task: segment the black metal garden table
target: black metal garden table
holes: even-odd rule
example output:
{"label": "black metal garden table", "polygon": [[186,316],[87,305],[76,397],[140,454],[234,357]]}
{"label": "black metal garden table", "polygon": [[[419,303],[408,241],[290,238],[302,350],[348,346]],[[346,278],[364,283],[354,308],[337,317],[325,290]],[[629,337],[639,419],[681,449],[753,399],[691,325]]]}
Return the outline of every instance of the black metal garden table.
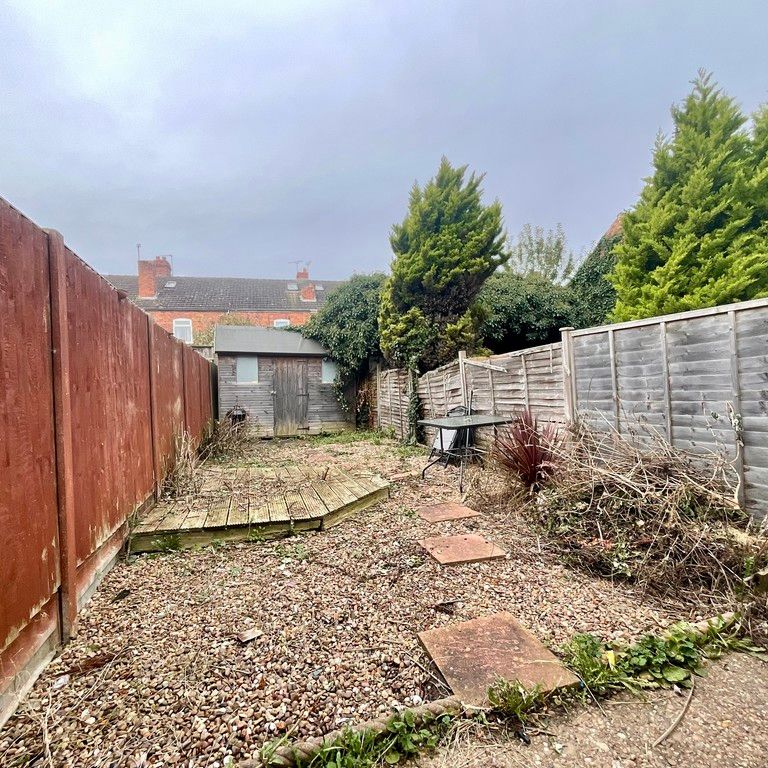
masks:
{"label": "black metal garden table", "polygon": [[[430,418],[419,420],[418,424],[425,427],[432,427],[438,430],[440,443],[437,449],[438,458],[429,462],[422,471],[422,480],[428,468],[441,461],[446,461],[450,458],[457,458],[460,464],[459,491],[463,492],[463,480],[465,465],[475,457],[482,457],[486,452],[474,445],[472,431],[477,428],[493,426],[495,432],[498,425],[510,423],[515,419],[511,416],[501,416],[474,414]],[[455,430],[459,432],[459,439],[453,447],[443,445],[443,430]]]}

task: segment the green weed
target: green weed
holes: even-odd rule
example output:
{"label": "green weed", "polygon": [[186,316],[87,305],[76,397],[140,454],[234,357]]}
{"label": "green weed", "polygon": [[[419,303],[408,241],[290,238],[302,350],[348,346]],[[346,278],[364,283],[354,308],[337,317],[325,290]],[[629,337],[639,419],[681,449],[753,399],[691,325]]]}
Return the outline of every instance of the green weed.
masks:
{"label": "green weed", "polygon": [[424,447],[419,445],[410,445],[400,444],[396,446],[395,451],[398,456],[405,459],[418,456],[422,456],[424,453]]}
{"label": "green weed", "polygon": [[332,434],[323,434],[310,436],[303,438],[313,445],[346,444],[360,442],[369,442],[375,445],[380,445],[387,438],[382,432],[371,430],[350,430]]}
{"label": "green weed", "polygon": [[[372,729],[360,730],[347,729],[331,741],[326,742],[317,754],[307,761],[298,759],[296,763],[297,768],[371,768],[375,766],[399,764],[423,752],[433,750],[450,727],[453,717],[446,715],[417,723],[414,713],[409,709],[391,719],[386,729],[381,733]],[[261,757],[265,765],[275,764],[273,760],[278,743],[267,744],[262,750]]]}
{"label": "green weed", "polygon": [[492,708],[506,717],[514,719],[521,724],[525,723],[529,715],[541,707],[544,702],[544,694],[540,685],[536,685],[531,688],[526,687],[518,680],[510,681],[500,678],[487,690],[488,700]]}
{"label": "green weed", "polygon": [[673,686],[690,687],[692,675],[702,675],[704,660],[718,657],[728,650],[736,650],[764,656],[764,651],[738,635],[738,625],[733,621],[720,618],[711,622],[704,632],[690,624],[682,623],[674,625],[662,635],[647,634],[633,645],[610,647],[591,635],[577,634],[562,650],[564,661],[581,679],[586,689],[594,694],[621,688],[632,690]]}

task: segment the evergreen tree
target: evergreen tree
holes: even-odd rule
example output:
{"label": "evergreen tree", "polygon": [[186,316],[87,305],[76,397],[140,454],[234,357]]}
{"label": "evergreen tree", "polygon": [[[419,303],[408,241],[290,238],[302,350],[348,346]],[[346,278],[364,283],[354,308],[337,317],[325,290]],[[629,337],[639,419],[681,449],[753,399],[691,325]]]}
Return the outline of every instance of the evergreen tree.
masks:
{"label": "evergreen tree", "polygon": [[495,352],[502,353],[531,346],[559,341],[561,336],[559,329],[572,323],[573,310],[569,289],[535,273],[523,275],[507,270],[502,270],[491,276],[482,289],[478,301],[483,307],[485,315],[482,326],[483,342]]}
{"label": "evergreen tree", "polygon": [[670,140],[658,137],[653,155],[654,173],[647,179],[638,204],[624,217],[624,240],[616,247],[617,262],[610,278],[618,294],[613,316],[614,320],[627,320],[745,300],[768,293],[767,244],[765,218],[765,184],[759,168],[764,149],[765,114],[757,116],[753,140],[744,129],[746,119],[734,101],[719,90],[706,73],[700,72],[684,104],[673,108],[674,133]]}
{"label": "evergreen tree", "polygon": [[460,349],[471,350],[477,346],[481,312],[474,302],[485,280],[507,260],[500,203],[496,202],[486,206],[481,201],[483,176],[472,174],[465,182],[466,166],[455,168],[443,157],[438,174],[422,188],[415,184],[411,191],[408,213],[402,224],[393,225],[390,241],[395,257],[392,263],[392,273],[384,287],[380,314],[381,348],[389,362],[414,370],[426,370],[453,359]]}
{"label": "evergreen tree", "polygon": [[574,267],[573,255],[567,248],[566,238],[561,223],[553,230],[546,230],[542,227],[526,224],[522,229],[516,241],[510,248],[510,257],[506,268],[521,275],[537,275],[555,283],[563,283],[571,277]]}
{"label": "evergreen tree", "polygon": [[323,305],[300,330],[305,337],[313,339],[327,348],[338,367],[338,384],[342,388],[356,379],[372,356],[380,356],[378,316],[382,289],[387,276],[379,273],[368,275],[355,275],[331,293]]}
{"label": "evergreen tree", "polygon": [[621,219],[617,220],[577,268],[569,284],[572,306],[570,324],[580,328],[589,327],[603,324],[612,312],[616,303],[616,291],[607,276],[611,273],[616,264],[615,248],[621,240]]}

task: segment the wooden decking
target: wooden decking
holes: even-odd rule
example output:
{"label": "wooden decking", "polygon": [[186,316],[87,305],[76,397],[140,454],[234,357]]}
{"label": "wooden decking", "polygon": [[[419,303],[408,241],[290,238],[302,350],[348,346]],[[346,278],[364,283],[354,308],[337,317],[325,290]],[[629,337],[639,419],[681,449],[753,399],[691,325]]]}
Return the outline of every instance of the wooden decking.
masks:
{"label": "wooden decking", "polygon": [[131,552],[159,551],[197,546],[219,541],[243,540],[275,537],[295,531],[326,528],[388,496],[389,484],[376,475],[351,473],[336,468],[290,465],[279,467],[207,468],[195,491],[184,497],[161,501],[138,520],[131,537]]}

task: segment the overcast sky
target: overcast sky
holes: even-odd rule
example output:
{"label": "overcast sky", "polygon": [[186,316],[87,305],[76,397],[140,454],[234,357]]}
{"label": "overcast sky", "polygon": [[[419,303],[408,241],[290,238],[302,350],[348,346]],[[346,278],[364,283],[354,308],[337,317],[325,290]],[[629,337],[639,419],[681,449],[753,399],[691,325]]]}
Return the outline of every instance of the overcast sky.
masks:
{"label": "overcast sky", "polygon": [[768,99],[768,2],[589,2],[421,0],[223,0],[174,4],[155,0],[0,1],[0,194],[42,226],[55,227],[84,259],[102,272],[134,273],[137,241],[144,255],[173,254],[176,274],[289,277],[294,259],[309,259],[313,275],[330,279],[389,267],[389,227],[405,215],[409,187],[434,175],[441,156],[486,174],[485,196],[501,200],[507,228],[513,234],[526,222],[550,227],[561,221],[576,253],[588,248],[612,222],[617,212],[632,205],[648,172],[654,134],[670,128],[669,105],[685,96],[698,67],[710,68],[719,82],[749,112]]}

